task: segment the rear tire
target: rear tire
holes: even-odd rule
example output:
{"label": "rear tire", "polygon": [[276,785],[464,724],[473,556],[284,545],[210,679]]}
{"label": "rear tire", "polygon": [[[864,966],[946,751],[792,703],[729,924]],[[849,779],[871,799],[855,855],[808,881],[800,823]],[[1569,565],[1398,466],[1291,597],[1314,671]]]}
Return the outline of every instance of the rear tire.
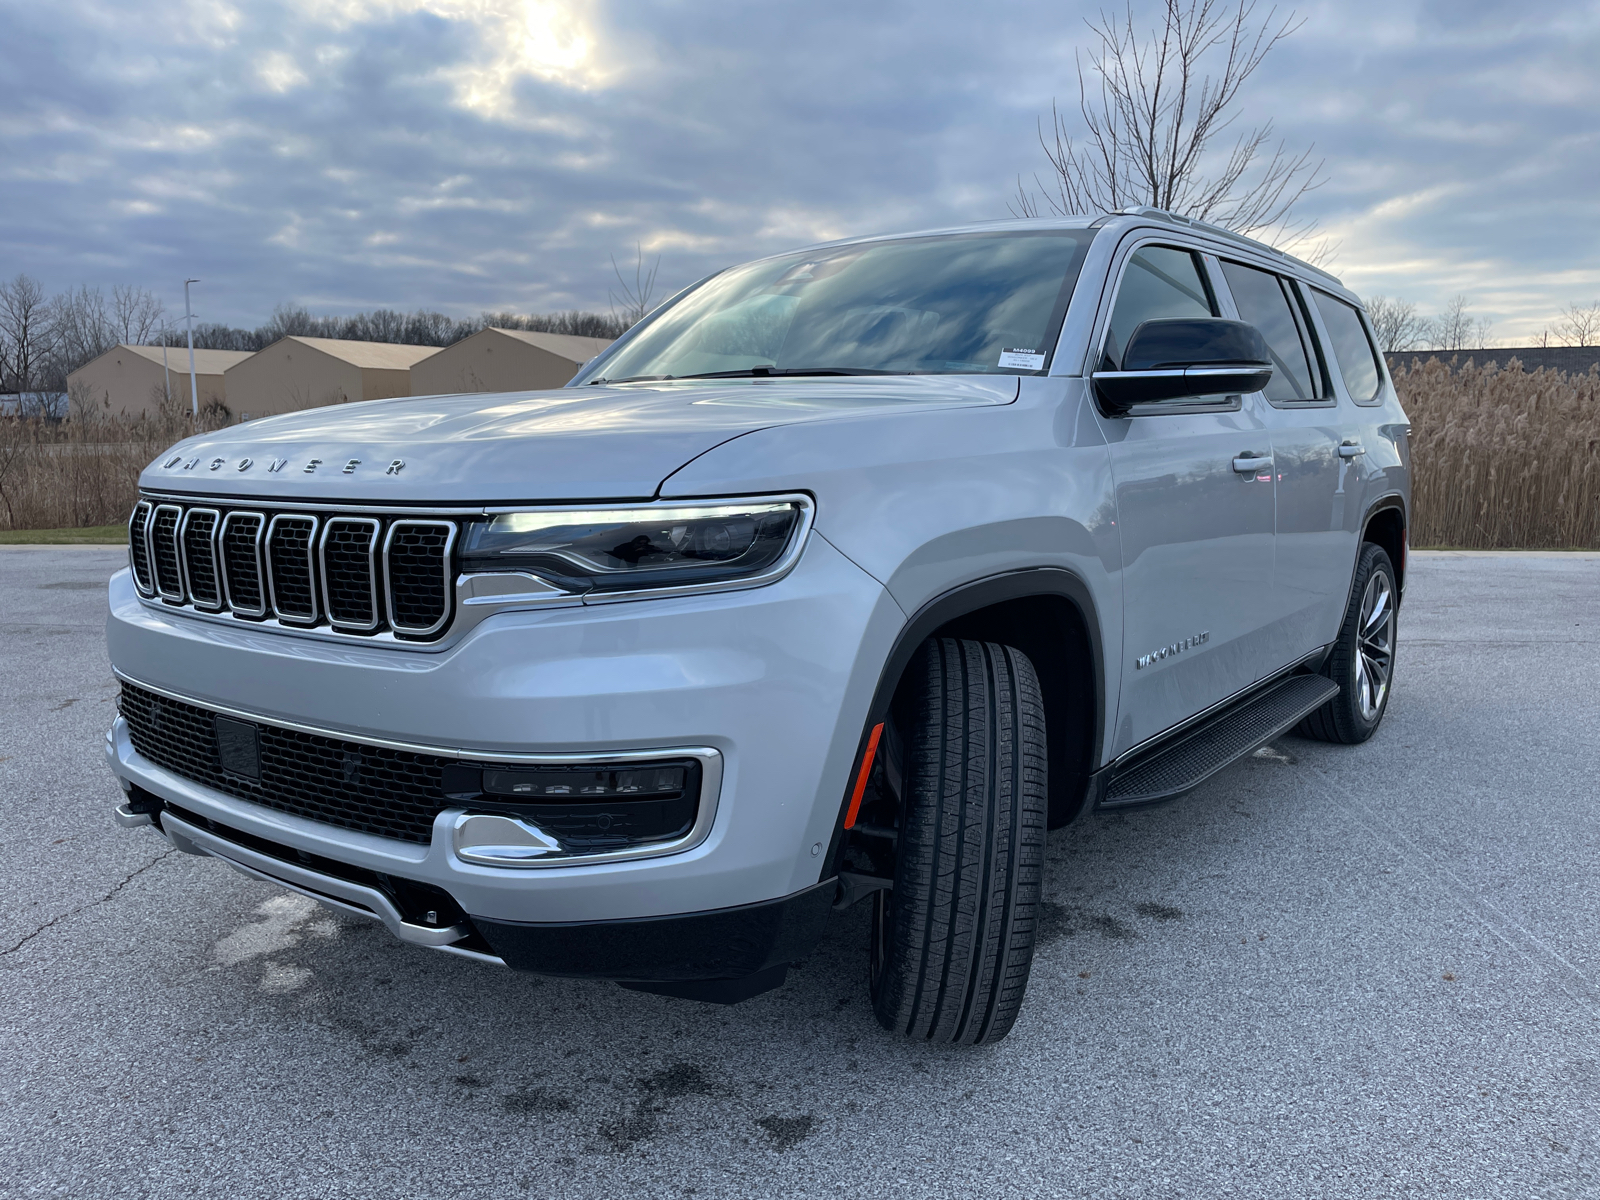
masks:
{"label": "rear tire", "polygon": [[1032,663],[1019,650],[998,644],[945,638],[924,643],[912,668],[916,691],[911,713],[893,891],[875,894],[870,984],[875,1013],[884,1028],[928,1042],[971,1044],[996,1041],[1008,1034],[1020,1009],[1031,967],[1042,878],[1047,809],[1047,748],[1041,692]]}
{"label": "rear tire", "polygon": [[1374,543],[1364,543],[1358,562],[1345,617],[1323,673],[1341,686],[1339,694],[1300,723],[1294,731],[1311,739],[1353,745],[1369,739],[1381,723],[1391,692],[1395,660],[1398,592],[1392,563],[1385,551]]}

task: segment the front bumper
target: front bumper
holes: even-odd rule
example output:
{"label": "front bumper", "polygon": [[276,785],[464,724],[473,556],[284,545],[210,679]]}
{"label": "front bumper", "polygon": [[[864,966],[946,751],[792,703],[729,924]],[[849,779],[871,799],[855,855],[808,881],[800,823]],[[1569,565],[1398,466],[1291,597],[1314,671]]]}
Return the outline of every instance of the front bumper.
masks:
{"label": "front bumper", "polygon": [[140,602],[125,571],[112,580],[108,644],[114,668],[140,683],[181,695],[197,705],[249,712],[263,719],[328,730],[350,740],[457,748],[464,754],[595,754],[706,745],[721,754],[722,776],[713,826],[699,846],[661,857],[524,870],[473,864],[456,857],[447,832],[457,813],[441,812],[427,846],[342,829],[242,801],[166,770],[137,754],[120,719],[107,744],[112,770],[126,783],[233,830],[297,851],[446,890],[476,924],[555,926],[706,913],[785,899],[817,886],[882,658],[905,617],[880,586],[814,532],[796,569],[780,583],[748,591],[581,608],[499,613],[443,653],[413,654],[220,627]]}

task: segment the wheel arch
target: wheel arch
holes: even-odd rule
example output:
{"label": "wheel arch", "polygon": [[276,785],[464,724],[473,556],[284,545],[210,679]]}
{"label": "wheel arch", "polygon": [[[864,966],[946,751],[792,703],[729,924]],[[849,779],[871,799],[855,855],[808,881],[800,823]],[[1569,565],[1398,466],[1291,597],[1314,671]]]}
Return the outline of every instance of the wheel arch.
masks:
{"label": "wheel arch", "polygon": [[1408,516],[1403,497],[1396,493],[1381,497],[1370,505],[1363,521],[1361,541],[1375,543],[1385,550],[1395,571],[1397,591],[1402,602],[1404,597],[1408,543]]}
{"label": "wheel arch", "polygon": [[1081,813],[1105,734],[1105,667],[1099,615],[1089,588],[1074,572],[1057,566],[1017,570],[965,584],[941,594],[918,609],[900,629],[881,670],[836,822],[825,873],[837,860],[843,841],[845,813],[872,729],[886,719],[918,647],[935,635],[993,641],[1011,645],[1029,656],[1038,674],[1045,705],[1050,771],[1050,827],[1062,826]]}

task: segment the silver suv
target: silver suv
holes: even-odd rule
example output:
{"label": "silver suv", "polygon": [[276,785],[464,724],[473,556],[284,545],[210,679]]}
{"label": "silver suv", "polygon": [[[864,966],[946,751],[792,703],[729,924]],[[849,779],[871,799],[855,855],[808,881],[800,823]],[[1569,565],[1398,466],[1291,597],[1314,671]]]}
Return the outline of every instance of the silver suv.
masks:
{"label": "silver suv", "polygon": [[1389,701],[1409,506],[1407,423],[1357,299],[1328,274],[1251,240],[1151,209],[1088,219],[1034,220],[839,242],[729,268],[679,293],[557,391],[364,402],[261,420],[183,441],[145,470],[130,527],[130,567],[110,583],[109,651],[124,689],[107,756],[126,794],[121,823],[154,826],[174,845],[383,923],[405,941],[515,968],[727,1003],[776,987],[840,907],[871,900],[870,991],[881,1024],[922,1040],[973,1043],[1003,1038],[1018,1014],[1030,970],[1047,831],[1080,816],[1170,800],[1284,730],[1339,743],[1370,737]]}

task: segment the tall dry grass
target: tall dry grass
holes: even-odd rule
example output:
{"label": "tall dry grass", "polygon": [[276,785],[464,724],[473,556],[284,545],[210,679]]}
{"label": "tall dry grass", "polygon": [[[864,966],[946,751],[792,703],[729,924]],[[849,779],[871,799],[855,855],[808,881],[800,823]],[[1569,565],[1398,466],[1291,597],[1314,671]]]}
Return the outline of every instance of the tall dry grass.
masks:
{"label": "tall dry grass", "polygon": [[198,424],[187,411],[176,410],[137,419],[106,415],[60,421],[37,418],[0,417],[0,529],[83,528],[124,522],[137,496],[137,478],[144,467],[171,444],[199,430],[214,429],[227,422],[226,411],[202,411]]}
{"label": "tall dry grass", "polygon": [[[1490,548],[1600,547],[1600,368],[1583,375],[1477,366],[1470,362],[1455,373],[1436,359],[1397,373],[1394,380],[1413,426],[1414,510],[1410,544]],[[138,473],[164,449],[196,429],[188,412],[180,409],[137,420],[108,416],[79,416],[65,423],[0,417],[0,528],[21,529],[98,526],[124,521],[136,497]],[[200,429],[214,428],[228,420],[225,410],[201,414]]]}
{"label": "tall dry grass", "polygon": [[1504,369],[1467,362],[1453,373],[1445,363],[1433,359],[1395,374],[1395,384],[1412,425],[1414,510],[1410,532],[1410,545],[1522,549],[1600,547],[1600,367],[1581,375],[1545,370],[1525,374],[1514,360]]}

